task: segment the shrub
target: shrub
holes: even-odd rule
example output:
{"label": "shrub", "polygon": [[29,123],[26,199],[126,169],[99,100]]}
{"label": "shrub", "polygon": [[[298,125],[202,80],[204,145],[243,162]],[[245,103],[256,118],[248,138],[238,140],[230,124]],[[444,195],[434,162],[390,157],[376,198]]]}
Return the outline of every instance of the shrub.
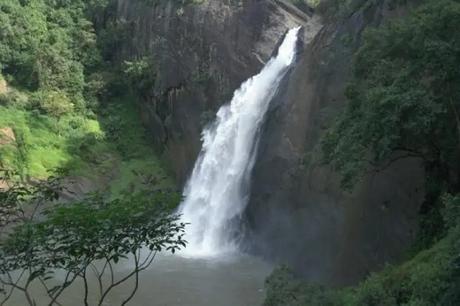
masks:
{"label": "shrub", "polygon": [[74,104],[70,100],[64,92],[58,91],[41,91],[34,94],[34,98],[38,103],[39,107],[46,113],[58,119],[58,120],[64,115],[72,112],[74,108]]}

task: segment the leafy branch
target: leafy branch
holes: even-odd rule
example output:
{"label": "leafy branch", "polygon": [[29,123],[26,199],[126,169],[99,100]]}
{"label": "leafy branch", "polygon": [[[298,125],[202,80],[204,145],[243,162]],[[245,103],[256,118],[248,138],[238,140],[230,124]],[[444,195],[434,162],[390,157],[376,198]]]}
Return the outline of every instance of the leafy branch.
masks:
{"label": "leafy branch", "polygon": [[[134,286],[121,305],[125,305],[134,297],[139,285],[139,274],[150,266],[158,252],[174,252],[187,245],[183,238],[185,224],[180,222],[180,217],[172,212],[172,208],[180,201],[180,196],[172,192],[159,190],[154,192],[133,194],[120,199],[108,200],[99,194],[94,194],[79,202],[71,204],[48,206],[49,202],[57,199],[59,189],[51,178],[52,185],[31,187],[26,185],[21,186],[20,192],[14,188],[2,191],[2,197],[10,207],[34,203],[30,207],[21,210],[17,223],[6,232],[6,238],[0,243],[0,297],[3,296],[0,305],[4,305],[11,297],[14,291],[21,291],[29,305],[36,304],[30,288],[35,282],[45,288],[49,300],[48,305],[63,305],[59,300],[70,286],[75,284],[78,279],[82,280],[84,292],[81,303],[89,306],[89,297],[97,297],[96,305],[102,305],[112,291],[120,285],[133,280]],[[127,274],[117,278],[115,267],[120,260],[134,260],[134,265]],[[92,292],[89,283],[89,275],[95,275],[97,282],[97,292]],[[55,285],[57,279],[53,276],[57,270],[65,272],[64,280]]]}

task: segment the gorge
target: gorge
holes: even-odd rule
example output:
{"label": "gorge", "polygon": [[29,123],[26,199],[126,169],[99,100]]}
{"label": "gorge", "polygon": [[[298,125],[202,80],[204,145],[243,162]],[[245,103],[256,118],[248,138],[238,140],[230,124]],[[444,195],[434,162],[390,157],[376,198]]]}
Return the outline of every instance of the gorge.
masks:
{"label": "gorge", "polygon": [[0,305],[223,305],[303,306],[308,305],[458,305],[460,301],[460,102],[460,1],[451,0],[0,0]]}

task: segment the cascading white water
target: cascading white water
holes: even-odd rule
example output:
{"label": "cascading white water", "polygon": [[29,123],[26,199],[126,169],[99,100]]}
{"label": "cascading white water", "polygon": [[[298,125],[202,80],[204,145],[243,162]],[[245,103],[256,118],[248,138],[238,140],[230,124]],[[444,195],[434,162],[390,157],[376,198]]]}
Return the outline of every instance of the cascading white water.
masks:
{"label": "cascading white water", "polygon": [[189,256],[212,256],[236,250],[237,245],[232,230],[232,220],[241,215],[248,201],[249,180],[256,155],[259,132],[270,103],[277,90],[280,82],[295,58],[296,45],[299,28],[294,28],[289,31],[279,49],[277,56],[271,59],[259,74],[249,79],[235,92],[230,104],[221,107],[217,114],[216,121],[202,132],[202,150],[195,165],[191,176],[184,190],[184,200],[180,207],[179,211],[182,215],[183,221],[190,223],[186,229],[187,247],[182,254]]}

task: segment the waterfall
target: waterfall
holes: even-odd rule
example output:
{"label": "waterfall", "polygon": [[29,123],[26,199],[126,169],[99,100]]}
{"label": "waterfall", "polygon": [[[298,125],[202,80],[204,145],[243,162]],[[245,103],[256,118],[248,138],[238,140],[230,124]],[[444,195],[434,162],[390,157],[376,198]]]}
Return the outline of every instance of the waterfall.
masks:
{"label": "waterfall", "polygon": [[183,254],[187,256],[212,256],[236,250],[237,242],[234,236],[232,221],[241,215],[248,201],[250,177],[256,156],[258,139],[265,115],[282,79],[294,60],[298,33],[300,28],[294,28],[289,31],[279,49],[278,54],[267,63],[260,73],[247,80],[236,90],[230,103],[221,107],[217,113],[215,122],[203,130],[202,137],[202,150],[196,162],[191,176],[184,189],[184,200],[179,209],[184,222],[190,223],[186,228],[186,238],[188,245]]}

